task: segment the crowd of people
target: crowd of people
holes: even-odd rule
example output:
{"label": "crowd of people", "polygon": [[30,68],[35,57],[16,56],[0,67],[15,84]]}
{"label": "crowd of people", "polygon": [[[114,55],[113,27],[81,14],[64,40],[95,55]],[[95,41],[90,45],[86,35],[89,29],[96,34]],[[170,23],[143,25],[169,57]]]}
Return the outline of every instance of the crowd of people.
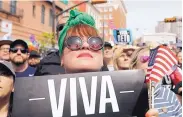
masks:
{"label": "crowd of people", "polygon": [[[50,49],[45,57],[41,59],[40,54],[36,51],[29,51],[29,48],[26,42],[22,39],[16,39],[15,41],[5,40],[0,40],[0,117],[10,117],[12,108],[11,101],[12,103],[12,95],[14,91],[14,82],[16,82],[16,79],[23,77],[30,78],[34,76],[55,75],[71,73],[94,72],[111,71],[122,70],[143,69],[145,73],[147,72],[148,64],[150,57],[150,49],[154,47],[145,46],[141,47],[128,45],[112,45],[108,42],[105,42],[99,35],[97,30],[95,26],[95,20],[89,15],[85,13],[80,12],[76,10],[71,10],[69,19],[63,28],[60,33],[58,44],[59,46],[59,50],[55,49]],[[171,101],[171,99],[168,99],[171,103],[170,105],[157,105],[154,109],[150,109],[143,113],[135,113],[134,116],[143,117],[141,116],[152,117],[182,117],[181,95],[182,97],[182,82],[179,82],[174,89],[170,89],[162,87],[158,82],[157,85],[157,90],[162,94],[164,90],[168,90],[174,99],[176,101]],[[176,53],[178,63],[178,67],[182,70],[182,52],[180,51]],[[166,100],[162,99],[156,99],[155,102],[160,103]],[[167,110],[162,110],[161,106],[167,106]],[[157,98],[161,98],[160,94]]]}

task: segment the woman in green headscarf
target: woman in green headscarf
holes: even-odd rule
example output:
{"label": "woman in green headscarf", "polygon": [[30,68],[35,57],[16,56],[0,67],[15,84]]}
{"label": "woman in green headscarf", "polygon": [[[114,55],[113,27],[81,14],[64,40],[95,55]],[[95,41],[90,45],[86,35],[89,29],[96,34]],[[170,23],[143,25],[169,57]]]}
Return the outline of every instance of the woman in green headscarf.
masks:
{"label": "woman in green headscarf", "polygon": [[[67,22],[62,30],[60,34],[59,41],[59,49],[61,56],[61,64],[64,68],[66,73],[72,73],[91,72],[100,71],[103,65],[103,50],[104,43],[103,39],[99,36],[97,29],[95,27],[95,22],[93,18],[94,17],[89,16],[88,14],[79,12],[75,10],[71,10],[70,12],[70,16]],[[150,110],[147,114],[148,117],[157,117],[157,111],[155,110]]]}

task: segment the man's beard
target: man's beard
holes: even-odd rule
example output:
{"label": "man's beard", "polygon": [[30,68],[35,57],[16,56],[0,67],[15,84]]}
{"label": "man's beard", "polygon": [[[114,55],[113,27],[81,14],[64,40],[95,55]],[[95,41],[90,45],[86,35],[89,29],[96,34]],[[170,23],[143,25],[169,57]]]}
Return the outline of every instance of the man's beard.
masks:
{"label": "man's beard", "polygon": [[16,62],[15,57],[12,61],[13,64],[17,66],[19,66],[23,65],[26,61],[26,60],[22,58],[22,61],[17,61]]}

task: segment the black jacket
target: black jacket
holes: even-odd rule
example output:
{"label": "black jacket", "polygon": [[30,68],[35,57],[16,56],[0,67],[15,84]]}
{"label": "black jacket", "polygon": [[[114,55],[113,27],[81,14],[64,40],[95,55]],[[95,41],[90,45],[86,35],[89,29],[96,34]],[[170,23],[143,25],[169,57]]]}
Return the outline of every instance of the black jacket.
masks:
{"label": "black jacket", "polygon": [[37,67],[37,69],[35,73],[35,76],[52,75],[56,75],[65,73],[64,70],[65,69],[60,66],[60,60],[59,51],[55,51],[57,52],[51,52],[46,55],[40,62],[40,63]]}

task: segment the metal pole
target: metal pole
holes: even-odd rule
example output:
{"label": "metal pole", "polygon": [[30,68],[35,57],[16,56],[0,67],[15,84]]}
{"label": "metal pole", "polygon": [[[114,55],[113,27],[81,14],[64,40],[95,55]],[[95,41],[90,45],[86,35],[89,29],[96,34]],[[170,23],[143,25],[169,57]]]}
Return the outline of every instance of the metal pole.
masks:
{"label": "metal pole", "polygon": [[52,13],[53,17],[52,28],[53,37],[52,42],[52,46],[54,49],[55,45],[54,41],[55,39],[55,1],[53,0],[52,3]]}
{"label": "metal pole", "polygon": [[[65,10],[64,10],[58,14],[54,14],[54,19],[58,19],[59,16],[68,11],[82,4],[89,2],[89,0],[86,0],[82,2],[71,7]],[[57,31],[57,37],[57,39],[59,34],[58,33],[60,31]],[[57,26],[59,22],[56,22],[56,24]]]}
{"label": "metal pole", "polygon": [[105,42],[105,33],[104,35],[105,31],[104,30],[105,30],[104,25],[104,20],[105,22],[104,17],[104,12],[103,14],[103,39]]}
{"label": "metal pole", "polygon": [[61,12],[55,15],[55,19],[56,18],[66,12],[84,3],[90,2],[89,1],[89,0],[85,0],[87,1],[84,1],[69,8],[65,10],[64,10]]}

